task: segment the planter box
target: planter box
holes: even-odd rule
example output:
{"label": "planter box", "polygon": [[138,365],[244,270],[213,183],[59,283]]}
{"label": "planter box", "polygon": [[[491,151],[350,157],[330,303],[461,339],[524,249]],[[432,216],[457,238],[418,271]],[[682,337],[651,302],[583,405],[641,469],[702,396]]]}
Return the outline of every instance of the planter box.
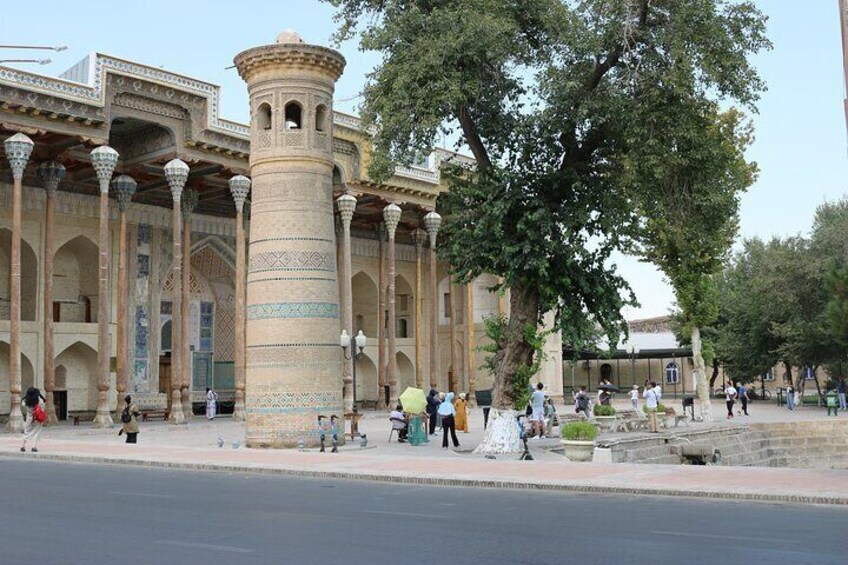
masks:
{"label": "planter box", "polygon": [[564,448],[565,455],[570,461],[581,462],[590,461],[593,456],[595,445],[595,441],[586,441],[566,440],[562,439],[561,442]]}

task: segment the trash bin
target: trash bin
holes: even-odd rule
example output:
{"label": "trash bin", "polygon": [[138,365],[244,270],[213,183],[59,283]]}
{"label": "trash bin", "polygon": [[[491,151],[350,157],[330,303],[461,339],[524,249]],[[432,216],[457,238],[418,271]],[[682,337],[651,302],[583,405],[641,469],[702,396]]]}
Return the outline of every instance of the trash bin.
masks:
{"label": "trash bin", "polygon": [[487,390],[479,390],[475,391],[475,399],[477,406],[483,408],[484,426],[484,430],[486,429],[490,410],[492,401],[492,388]]}

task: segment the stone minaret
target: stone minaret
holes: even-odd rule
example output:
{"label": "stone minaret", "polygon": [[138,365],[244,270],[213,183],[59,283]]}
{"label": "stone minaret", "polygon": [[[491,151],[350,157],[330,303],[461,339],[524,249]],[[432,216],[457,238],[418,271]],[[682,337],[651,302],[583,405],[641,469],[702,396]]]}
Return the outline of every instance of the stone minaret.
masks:
{"label": "stone minaret", "polygon": [[305,44],[299,35],[288,30],[279,35],[275,44],[253,48],[236,55],[234,62],[248,86],[251,112],[251,214],[247,277],[246,336],[246,440],[248,447],[293,447],[302,442],[309,446],[318,444],[317,418],[319,414],[340,416],[339,432],[343,439],[342,355],[339,345],[339,301],[332,192],[333,140],[332,100],[335,84],[346,66],[344,57],[332,49]]}

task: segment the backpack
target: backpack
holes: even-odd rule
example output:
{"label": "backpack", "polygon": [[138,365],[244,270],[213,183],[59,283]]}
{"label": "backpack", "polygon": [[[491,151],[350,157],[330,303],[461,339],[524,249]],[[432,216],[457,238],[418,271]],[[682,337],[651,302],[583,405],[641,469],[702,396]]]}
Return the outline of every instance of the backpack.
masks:
{"label": "backpack", "polygon": [[37,404],[33,411],[33,419],[35,422],[42,423],[46,422],[46,414],[40,404]]}
{"label": "backpack", "polygon": [[121,422],[125,424],[130,423],[132,419],[129,406],[125,407],[121,414]]}
{"label": "backpack", "polygon": [[584,395],[578,397],[578,407],[581,411],[582,410],[588,409],[589,404],[588,397]]}

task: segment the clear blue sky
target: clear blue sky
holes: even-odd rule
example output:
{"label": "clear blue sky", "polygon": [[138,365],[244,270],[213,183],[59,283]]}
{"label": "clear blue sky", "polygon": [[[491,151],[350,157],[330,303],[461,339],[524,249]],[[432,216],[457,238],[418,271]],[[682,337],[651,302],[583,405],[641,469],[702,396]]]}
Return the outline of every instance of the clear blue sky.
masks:
{"label": "clear blue sky", "polygon": [[[741,235],[767,237],[807,232],[818,204],[843,197],[848,176],[848,146],[843,108],[842,67],[837,0],[757,0],[762,10],[769,15],[769,34],[775,49],[756,58],[756,62],[769,87],[759,105],[759,114],[754,117],[757,139],[749,154],[761,167],[760,179],[742,200]],[[190,75],[222,86],[222,116],[247,122],[247,90],[234,69],[225,70],[240,50],[273,41],[277,33],[288,27],[299,31],[308,42],[327,44],[334,29],[331,7],[313,0],[171,2],[159,0],[137,0],[130,2],[91,0],[69,6],[66,2],[43,0],[35,11],[25,2],[5,3],[0,18],[0,44],[68,44],[68,51],[49,55],[55,62],[45,67],[24,67],[56,76],[90,52],[97,51]],[[642,307],[628,313],[632,318],[665,314],[674,298],[654,268],[625,258],[618,263],[636,291]],[[348,67],[338,85],[336,109],[354,112],[357,96],[367,73],[379,59],[375,55],[358,53],[354,45],[342,45],[341,50],[348,60]],[[3,59],[26,53],[1,52]]]}

